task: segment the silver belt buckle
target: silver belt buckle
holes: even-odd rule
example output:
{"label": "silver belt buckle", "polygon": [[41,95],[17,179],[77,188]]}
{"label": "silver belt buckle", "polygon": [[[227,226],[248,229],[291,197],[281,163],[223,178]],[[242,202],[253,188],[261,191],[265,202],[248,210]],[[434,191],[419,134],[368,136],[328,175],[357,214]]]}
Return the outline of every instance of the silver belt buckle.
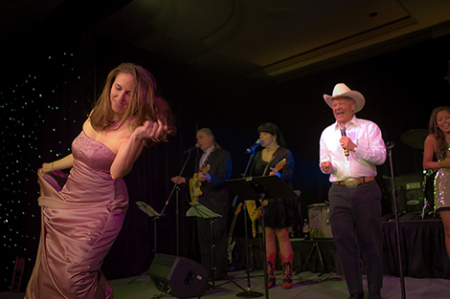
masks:
{"label": "silver belt buckle", "polygon": [[354,187],[358,186],[358,180],[355,178],[349,178],[345,179],[344,183],[346,187],[351,188],[356,188]]}

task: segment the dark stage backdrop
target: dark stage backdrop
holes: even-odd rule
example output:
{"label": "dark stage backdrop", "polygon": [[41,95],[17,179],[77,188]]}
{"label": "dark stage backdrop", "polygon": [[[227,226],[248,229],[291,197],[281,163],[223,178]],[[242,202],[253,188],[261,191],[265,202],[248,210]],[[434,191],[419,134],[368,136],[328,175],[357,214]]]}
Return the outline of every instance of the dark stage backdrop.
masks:
{"label": "dark stage backdrop", "polygon": [[[187,156],[181,153],[195,144],[195,133],[198,128],[207,127],[212,129],[220,145],[231,152],[233,163],[233,178],[239,178],[244,171],[249,157],[243,153],[258,137],[256,129],[263,122],[274,122],[280,127],[295,158],[294,188],[301,191],[302,211],[305,216],[307,205],[326,201],[329,186],[328,176],[321,174],[318,165],[320,135],[323,129],[334,121],[331,109],[323,102],[322,93],[330,94],[336,83],[342,82],[364,94],[367,100],[366,107],[356,116],[376,121],[383,132],[384,141],[394,141],[393,158],[395,176],[422,176],[422,151],[402,143],[401,134],[413,129],[426,129],[429,116],[433,107],[450,104],[450,84],[444,80],[450,57],[450,36],[446,36],[363,61],[324,72],[279,83],[254,81],[215,73],[165,60],[129,47],[94,37],[71,43],[40,43],[43,47],[30,54],[12,53],[6,57],[8,67],[4,69],[0,88],[2,129],[0,133],[1,139],[2,199],[0,203],[0,215],[2,226],[1,291],[9,289],[16,255],[26,257],[26,266],[22,286],[24,290],[34,264],[40,230],[40,215],[36,200],[39,195],[36,172],[43,162],[55,160],[70,153],[71,142],[77,135],[86,116],[101,90],[107,73],[119,63],[128,61],[143,65],[155,75],[162,95],[169,101],[176,116],[179,133],[168,142],[145,150],[132,171],[125,179],[129,189],[130,203],[124,227],[105,261],[103,269],[108,279],[139,275],[147,270],[154,256],[154,251],[179,255],[198,260],[193,220],[185,216],[188,206],[187,189],[183,188],[169,197],[172,187],[170,177],[178,174]],[[384,192],[383,206],[385,214],[391,212],[390,168],[387,162],[379,168],[378,181]],[[167,203],[164,217],[154,221],[137,208],[136,201],[144,201],[160,212]],[[243,214],[240,213],[235,231],[236,235],[243,236]],[[191,177],[193,166],[191,157],[183,174]]]}

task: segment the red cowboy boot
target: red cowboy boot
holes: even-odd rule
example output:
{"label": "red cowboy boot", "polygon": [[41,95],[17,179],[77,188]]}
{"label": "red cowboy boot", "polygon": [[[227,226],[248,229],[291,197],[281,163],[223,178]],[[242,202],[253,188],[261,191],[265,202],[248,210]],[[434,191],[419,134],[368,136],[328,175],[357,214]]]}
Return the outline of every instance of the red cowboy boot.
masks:
{"label": "red cowboy boot", "polygon": [[290,289],[292,286],[292,271],[293,263],[292,265],[293,257],[293,253],[292,251],[288,258],[285,258],[280,251],[279,255],[281,260],[282,267],[283,279],[282,288],[285,289]]}
{"label": "red cowboy boot", "polygon": [[[274,286],[275,286],[276,282],[275,272],[276,260],[276,252],[274,252],[268,256],[267,259],[267,266],[268,282],[267,287],[270,288]],[[265,283],[264,282],[263,287],[265,287]]]}

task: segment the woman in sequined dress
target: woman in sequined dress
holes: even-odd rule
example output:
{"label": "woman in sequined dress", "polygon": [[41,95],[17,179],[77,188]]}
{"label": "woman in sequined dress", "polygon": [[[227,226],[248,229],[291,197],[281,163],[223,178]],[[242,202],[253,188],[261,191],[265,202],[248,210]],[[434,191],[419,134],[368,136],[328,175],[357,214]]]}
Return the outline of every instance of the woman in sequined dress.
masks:
{"label": "woman in sequined dress", "polygon": [[445,235],[445,242],[448,255],[450,259],[450,107],[445,106],[435,108],[432,112],[429,123],[429,134],[426,139],[424,145],[423,168],[429,170],[436,170],[436,175],[434,181],[434,197],[435,211],[439,213],[443,223]]}
{"label": "woman in sequined dress", "polygon": [[[81,133],[72,142],[72,154],[51,163],[44,163],[38,173],[40,192],[38,203],[41,208],[41,233],[36,262],[26,292],[26,299],[53,298],[83,298],[96,299],[113,298],[113,293],[101,270],[104,259],[121,230],[128,205],[128,195],[126,186],[122,178],[131,171],[134,163],[145,147],[161,141],[167,141],[167,137],[175,132],[169,107],[165,100],[155,95],[156,83],[151,73],[142,67],[129,63],[123,63],[111,71],[107,77],[105,86],[100,97],[83,125]],[[61,187],[55,179],[62,169],[70,169],[70,173]]]}

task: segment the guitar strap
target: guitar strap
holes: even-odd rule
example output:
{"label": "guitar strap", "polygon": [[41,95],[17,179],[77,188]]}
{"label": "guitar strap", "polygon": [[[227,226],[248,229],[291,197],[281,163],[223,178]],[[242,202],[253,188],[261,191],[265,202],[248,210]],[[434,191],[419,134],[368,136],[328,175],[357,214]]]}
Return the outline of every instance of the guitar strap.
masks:
{"label": "guitar strap", "polygon": [[210,156],[212,152],[213,152],[218,148],[216,147],[212,150],[211,150],[207,156],[203,161],[203,162],[199,168],[199,172],[200,171],[205,167],[207,163],[206,163]]}

